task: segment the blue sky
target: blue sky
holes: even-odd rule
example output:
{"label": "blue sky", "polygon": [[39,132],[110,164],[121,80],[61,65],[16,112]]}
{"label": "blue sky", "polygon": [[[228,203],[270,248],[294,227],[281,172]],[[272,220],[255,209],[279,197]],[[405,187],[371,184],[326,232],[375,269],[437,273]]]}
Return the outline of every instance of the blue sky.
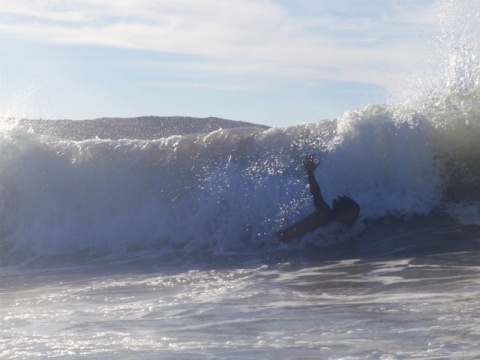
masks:
{"label": "blue sky", "polygon": [[411,70],[424,67],[438,57],[433,48],[425,45],[425,39],[438,36],[438,24],[434,18],[455,10],[457,3],[468,5],[469,1],[387,0],[146,0],[0,0],[0,116],[57,119],[91,119],[101,117],[126,117],[150,115],[207,117],[212,116],[282,127],[338,117],[347,109],[391,101]]}

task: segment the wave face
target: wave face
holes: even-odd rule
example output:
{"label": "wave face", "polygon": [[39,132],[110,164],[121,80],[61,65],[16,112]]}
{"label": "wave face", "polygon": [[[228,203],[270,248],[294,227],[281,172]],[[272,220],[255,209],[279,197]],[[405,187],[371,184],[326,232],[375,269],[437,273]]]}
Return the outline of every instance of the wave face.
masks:
{"label": "wave face", "polygon": [[95,140],[75,141],[35,134],[11,125],[1,131],[1,233],[3,264],[22,261],[33,257],[83,252],[92,253],[121,253],[154,249],[180,249],[191,252],[200,250],[217,252],[234,251],[256,244],[271,243],[275,231],[309,213],[312,206],[301,161],[306,154],[315,152],[322,163],[316,174],[328,203],[338,195],[345,194],[357,200],[362,206],[362,220],[395,215],[427,214],[449,200],[479,200],[480,118],[478,86],[470,93],[458,94],[461,106],[453,106],[454,96],[418,108],[392,105],[371,105],[361,110],[349,111],[334,121],[324,121],[282,129],[239,128],[185,136],[175,136],[153,140]]}

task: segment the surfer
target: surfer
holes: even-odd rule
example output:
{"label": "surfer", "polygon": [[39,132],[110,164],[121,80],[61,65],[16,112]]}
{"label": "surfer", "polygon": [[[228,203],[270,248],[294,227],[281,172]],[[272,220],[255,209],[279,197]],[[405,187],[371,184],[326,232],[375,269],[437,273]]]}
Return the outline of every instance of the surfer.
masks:
{"label": "surfer", "polygon": [[321,193],[320,187],[314,176],[315,169],[320,165],[320,161],[314,162],[314,153],[306,156],[305,162],[303,162],[307,175],[310,191],[313,197],[314,208],[317,209],[305,218],[287,228],[277,232],[277,237],[280,242],[287,242],[311,232],[320,227],[325,226],[333,222],[337,222],[348,225],[352,225],[358,217],[360,212],[360,206],[352,199],[346,196],[337,197],[332,203],[332,209],[324,199]]}

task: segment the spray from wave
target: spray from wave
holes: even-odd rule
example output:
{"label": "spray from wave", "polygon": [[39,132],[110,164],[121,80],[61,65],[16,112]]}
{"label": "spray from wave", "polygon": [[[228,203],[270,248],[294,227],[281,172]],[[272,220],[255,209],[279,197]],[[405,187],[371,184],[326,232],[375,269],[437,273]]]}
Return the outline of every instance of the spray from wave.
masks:
{"label": "spray from wave", "polygon": [[361,204],[363,220],[393,215],[427,214],[449,196],[475,198],[479,183],[478,162],[479,111],[455,113],[462,120],[443,126],[427,115],[397,106],[373,105],[361,110],[349,111],[336,121],[316,123],[283,129],[262,130],[251,128],[220,130],[211,133],[163,138],[156,140],[97,140],[73,141],[34,134],[19,128],[3,131],[1,137],[1,230],[2,254],[15,254],[27,257],[85,251],[112,252],[126,252],[151,248],[183,248],[187,250],[230,251],[271,240],[274,231],[310,212],[311,203],[302,168],[298,166],[305,153],[316,152],[323,163],[317,174],[327,201],[340,194],[352,196]]}

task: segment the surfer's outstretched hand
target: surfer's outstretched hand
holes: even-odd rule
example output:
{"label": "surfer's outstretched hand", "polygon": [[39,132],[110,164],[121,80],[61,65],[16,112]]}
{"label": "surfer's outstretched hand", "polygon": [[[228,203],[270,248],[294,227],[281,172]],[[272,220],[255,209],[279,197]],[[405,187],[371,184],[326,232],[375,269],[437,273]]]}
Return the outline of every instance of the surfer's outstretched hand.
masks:
{"label": "surfer's outstretched hand", "polygon": [[320,161],[319,161],[316,163],[315,164],[314,158],[314,154],[309,154],[308,156],[307,154],[305,161],[303,162],[306,170],[308,172],[312,172],[320,165]]}

